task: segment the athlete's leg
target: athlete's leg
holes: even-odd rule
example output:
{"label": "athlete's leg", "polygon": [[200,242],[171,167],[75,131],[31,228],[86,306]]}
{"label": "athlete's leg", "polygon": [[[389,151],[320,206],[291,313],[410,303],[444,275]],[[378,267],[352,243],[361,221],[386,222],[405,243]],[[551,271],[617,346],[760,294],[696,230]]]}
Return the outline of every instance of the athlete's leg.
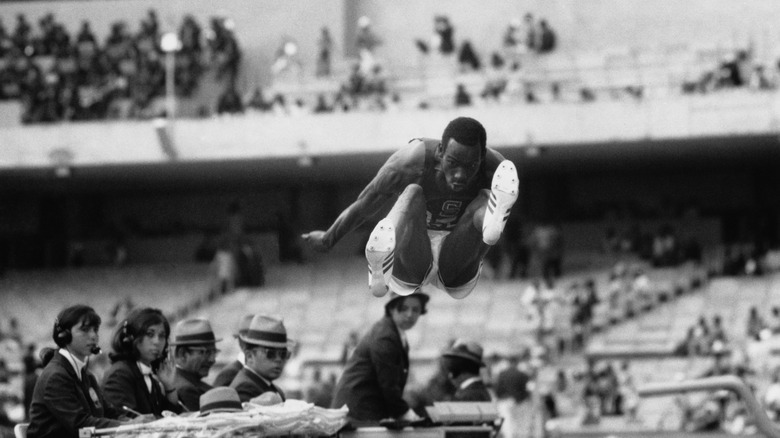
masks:
{"label": "athlete's leg", "polygon": [[[494,174],[490,190],[482,190],[468,206],[452,233],[445,238],[439,256],[439,277],[446,287],[453,288],[467,284],[477,276],[483,259],[489,248],[497,242],[505,226],[511,209],[518,196],[519,182],[514,164],[508,159],[499,164]],[[469,291],[461,291],[456,294],[461,298],[467,295]]]}
{"label": "athlete's leg", "polygon": [[366,248],[366,256],[369,263],[369,286],[374,296],[381,296],[386,293],[390,274],[404,283],[421,284],[425,278],[432,261],[430,242],[427,234],[425,200],[422,189],[418,184],[410,184],[399,197],[387,216],[376,225],[369,238]]}
{"label": "athlete's leg", "polygon": [[481,263],[490,246],[483,242],[482,225],[489,196],[489,190],[482,190],[475,199],[471,202],[451,233],[444,238],[438,260],[439,275],[444,285],[448,287],[457,287],[465,284],[472,280],[477,274]]}

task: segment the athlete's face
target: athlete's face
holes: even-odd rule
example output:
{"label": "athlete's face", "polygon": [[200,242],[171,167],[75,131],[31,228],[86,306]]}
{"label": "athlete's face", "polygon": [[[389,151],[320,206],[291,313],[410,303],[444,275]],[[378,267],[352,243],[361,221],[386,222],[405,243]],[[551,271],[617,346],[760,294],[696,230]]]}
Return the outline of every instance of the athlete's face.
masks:
{"label": "athlete's face", "polygon": [[449,144],[445,147],[441,156],[441,172],[449,189],[455,192],[459,192],[465,190],[476,176],[479,170],[481,162],[480,147],[475,147],[463,145],[454,139],[450,139]]}

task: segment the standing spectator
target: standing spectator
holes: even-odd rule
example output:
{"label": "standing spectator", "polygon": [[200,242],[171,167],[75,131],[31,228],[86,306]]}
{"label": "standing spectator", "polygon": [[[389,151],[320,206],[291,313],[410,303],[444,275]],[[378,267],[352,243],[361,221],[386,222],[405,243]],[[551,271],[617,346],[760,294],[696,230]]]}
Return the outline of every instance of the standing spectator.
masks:
{"label": "standing spectator", "polygon": [[756,341],[760,340],[761,331],[766,327],[766,325],[763,319],[759,314],[756,306],[751,306],[749,311],[749,315],[747,325],[747,335],[751,338]]}
{"label": "standing spectator", "polygon": [[316,77],[329,77],[331,74],[331,57],[333,46],[332,38],[328,27],[323,26],[320,32],[320,36],[317,42],[318,49],[318,53],[316,67]]}
{"label": "standing spectator", "polygon": [[536,26],[534,21],[534,17],[532,13],[526,13],[524,17],[523,24],[523,44],[526,50],[526,52],[531,53],[536,51],[538,47],[539,43],[539,36],[537,33]]}
{"label": "standing spectator", "polygon": [[199,401],[201,396],[213,387],[200,380],[208,375],[210,370],[214,364],[217,352],[216,345],[221,339],[216,339],[214,333],[208,320],[202,319],[186,319],[179,322],[174,329],[174,337],[170,345],[174,347],[174,355],[176,366],[176,374],[174,385],[178,394],[179,402],[190,411],[200,411]]}
{"label": "standing spectator", "polygon": [[291,349],[294,343],[287,338],[287,332],[282,319],[262,314],[257,314],[253,318],[246,333],[238,336],[244,342],[245,365],[236,375],[230,386],[237,391],[242,402],[246,402],[265,393],[269,392],[279,397],[280,401],[285,401],[285,394],[281,389],[274,385],[273,381],[280,377],[286,365],[292,354]]}
{"label": "standing spectator", "polygon": [[498,407],[504,419],[505,423],[503,433],[504,438],[511,438],[518,436],[521,425],[521,421],[526,417],[525,412],[530,409],[530,395],[528,390],[528,386],[531,376],[520,368],[520,354],[508,356],[508,367],[499,373],[493,386],[495,389],[498,400]]}
{"label": "standing spectator", "polygon": [[451,401],[491,402],[492,398],[485,384],[480,375],[480,369],[484,367],[482,346],[475,342],[460,339],[455,341],[450,349],[443,354],[442,366],[456,390]]}
{"label": "standing spectator", "polygon": [[769,323],[769,327],[774,335],[780,333],[780,307],[774,305],[771,309],[771,317]]}
{"label": "standing spectator", "polygon": [[371,20],[367,16],[363,16],[358,19],[358,28],[356,40],[356,48],[358,49],[360,70],[367,75],[373,68],[376,63],[375,53],[374,52],[377,46],[381,45],[381,40],[374,32],[371,27]]}
{"label": "standing spectator", "polygon": [[168,358],[168,339],[170,332],[169,323],[160,310],[149,308],[136,308],[126,318],[115,330],[111,344],[113,352],[109,354],[112,364],[104,377],[103,388],[108,402],[118,407],[127,407],[142,414],[152,414],[159,418],[164,410],[180,413],[179,400],[175,385],[175,369],[173,364]]}
{"label": "standing spectator", "polygon": [[246,345],[242,339],[241,341],[241,335],[246,335],[254,315],[252,314],[247,314],[239,321],[238,329],[233,336],[237,341],[239,346],[239,353],[237,359],[224,367],[218,374],[213,382],[213,386],[230,386],[236,375],[245,366],[245,359],[244,350],[246,349]]}
{"label": "standing spectator", "polygon": [[416,292],[408,296],[403,296],[392,293],[389,300],[385,305],[385,314],[360,341],[357,347],[349,359],[337,386],[335,396],[331,407],[338,408],[346,404],[349,409],[349,416],[353,425],[377,424],[379,420],[387,418],[398,418],[411,421],[419,419],[416,413],[412,410],[403,397],[409,371],[409,347],[405,332],[413,327],[421,315],[425,314],[429,296],[421,292]]}
{"label": "standing spectator", "polygon": [[446,56],[450,55],[455,51],[454,34],[454,28],[450,22],[448,16],[440,15],[434,18],[434,47],[438,48],[439,53]]}
{"label": "standing spectator", "polygon": [[553,29],[551,29],[545,19],[541,19],[539,22],[539,27],[538,32],[539,38],[539,42],[537,52],[543,54],[552,52],[556,47],[557,40],[556,34]]}
{"label": "standing spectator", "polygon": [[479,71],[481,68],[481,62],[472,45],[469,40],[465,40],[462,44],[458,56],[458,62],[461,72]]}

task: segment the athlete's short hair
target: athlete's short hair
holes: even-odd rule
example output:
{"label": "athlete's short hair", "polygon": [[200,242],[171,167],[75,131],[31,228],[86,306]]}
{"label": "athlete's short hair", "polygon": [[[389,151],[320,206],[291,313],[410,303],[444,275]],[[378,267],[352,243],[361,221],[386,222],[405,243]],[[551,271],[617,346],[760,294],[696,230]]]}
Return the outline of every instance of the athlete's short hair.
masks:
{"label": "athlete's short hair", "polygon": [[481,156],[484,157],[486,152],[486,130],[480,122],[472,118],[466,117],[458,117],[450,122],[446,127],[442,135],[442,151],[446,149],[450,139],[455,139],[457,142],[467,146],[479,146],[481,150]]}

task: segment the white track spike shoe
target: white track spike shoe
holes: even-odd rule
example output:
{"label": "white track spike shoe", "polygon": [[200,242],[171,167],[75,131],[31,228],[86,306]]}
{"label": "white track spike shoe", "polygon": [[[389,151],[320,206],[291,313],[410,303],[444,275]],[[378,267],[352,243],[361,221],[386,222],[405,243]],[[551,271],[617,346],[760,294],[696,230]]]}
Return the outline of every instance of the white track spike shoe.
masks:
{"label": "white track spike shoe", "polygon": [[376,225],[369,238],[365,251],[366,258],[368,262],[369,276],[369,288],[372,294],[376,297],[383,297],[389,290],[388,284],[392,272],[394,260],[395,238],[395,228],[392,222],[388,219],[383,219]]}
{"label": "white track spike shoe", "polygon": [[483,238],[483,242],[489,245],[494,245],[498,240],[502,233],[510,213],[511,209],[518,197],[519,187],[519,181],[515,165],[509,160],[504,160],[497,168],[492,179],[490,196],[484,217],[482,230]]}

